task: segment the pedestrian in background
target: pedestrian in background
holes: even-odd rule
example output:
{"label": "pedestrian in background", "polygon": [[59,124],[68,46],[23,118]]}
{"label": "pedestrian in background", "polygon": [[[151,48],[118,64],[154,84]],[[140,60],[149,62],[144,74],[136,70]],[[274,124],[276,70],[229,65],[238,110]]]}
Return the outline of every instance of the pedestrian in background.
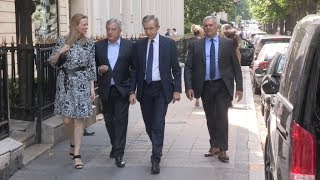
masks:
{"label": "pedestrian in background", "polygon": [[166,34],[165,32],[165,36],[170,36],[171,34],[170,30],[171,32],[170,28],[168,28]]}
{"label": "pedestrian in background", "polygon": [[140,39],[136,42],[135,60],[137,71],[136,69],[137,74],[136,78],[137,82],[137,96],[132,92],[130,99],[131,103],[135,103],[135,97],[140,103],[143,118],[145,125],[146,131],[152,143],[152,152],[151,161],[152,165],[151,170],[152,175],[160,173],[160,162],[162,154],[164,135],[165,121],[168,105],[171,102],[175,103],[175,102],[180,100],[181,86],[181,69],[178,62],[177,53],[177,49],[174,40],[159,35],[158,31],[160,27],[158,18],[153,15],[148,15],[143,18],[142,23],[145,33],[147,37]]}
{"label": "pedestrian in background", "polygon": [[88,27],[88,17],[82,14],[76,14],[71,18],[70,23],[69,32],[67,36],[58,39],[52,54],[49,59],[50,64],[58,68],[59,68],[56,90],[55,103],[55,113],[62,115],[64,124],[66,128],[67,134],[70,141],[70,155],[73,160],[74,158],[74,167],[81,170],[84,166],[81,160],[80,149],[82,142],[85,118],[89,117],[92,113],[92,102],[95,97],[94,86],[94,82],[96,79],[96,67],[94,57],[94,40],[86,38],[86,34]]}
{"label": "pedestrian in background", "polygon": [[206,16],[203,21],[203,25],[206,37],[192,42],[189,47],[184,73],[186,94],[190,100],[201,97],[207,122],[207,125],[210,137],[210,147],[209,152],[205,153],[205,157],[210,157],[214,155],[218,155],[219,160],[223,162],[228,162],[229,158],[226,152],[228,149],[228,108],[233,98],[234,88],[234,80],[236,83],[236,89],[235,96],[239,102],[242,98],[242,93],[243,89],[241,69],[236,54],[235,47],[232,40],[217,36],[218,26],[216,19],[212,16]]}
{"label": "pedestrian in background", "polygon": [[173,32],[172,35],[178,35],[178,33],[176,29],[177,28],[173,28]]}
{"label": "pedestrian in background", "polygon": [[[191,32],[194,36],[195,37],[189,40],[192,41],[203,38],[205,34],[204,33],[203,28],[202,30],[201,26],[193,24],[191,27]],[[199,98],[194,98],[196,99],[195,106],[199,106]]]}
{"label": "pedestrian in background", "polygon": [[237,58],[238,58],[240,65],[241,63],[241,59],[240,46],[241,40],[240,36],[236,34],[236,30],[231,27],[232,26],[228,24],[224,24],[221,26],[220,35],[223,37],[228,38],[232,40],[236,49]]}
{"label": "pedestrian in background", "polygon": [[110,158],[115,158],[115,165],[120,168],[125,167],[125,162],[123,161],[123,157],[126,143],[126,139],[128,122],[129,100],[129,92],[133,91],[130,87],[132,78],[135,78],[135,73],[131,73],[134,71],[132,55],[133,55],[133,43],[131,40],[127,40],[120,37],[122,29],[121,21],[115,18],[107,20],[106,24],[106,29],[107,39],[104,39],[95,43],[95,58],[98,70],[98,93],[102,103],[103,109],[102,108],[106,129],[107,129],[112,147],[110,154]]}

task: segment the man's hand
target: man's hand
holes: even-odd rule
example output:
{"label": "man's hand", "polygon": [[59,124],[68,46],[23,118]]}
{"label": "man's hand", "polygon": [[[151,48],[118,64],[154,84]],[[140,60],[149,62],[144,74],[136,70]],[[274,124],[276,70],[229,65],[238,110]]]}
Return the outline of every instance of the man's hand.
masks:
{"label": "man's hand", "polygon": [[136,94],[132,93],[134,94],[130,94],[129,97],[129,101],[131,105],[134,105],[136,102]]}
{"label": "man's hand", "polygon": [[192,101],[194,97],[194,93],[193,89],[188,89],[190,90],[187,90],[186,94],[188,99],[191,101]]}
{"label": "man's hand", "polygon": [[235,97],[237,100],[237,102],[241,101],[241,100],[243,96],[243,92],[241,91],[236,91],[235,93]]}
{"label": "man's hand", "polygon": [[98,70],[100,74],[106,73],[108,70],[108,66],[106,65],[103,65],[99,66]]}
{"label": "man's hand", "polygon": [[173,99],[172,101],[173,105],[176,101],[180,101],[180,92],[174,92],[173,95]]}

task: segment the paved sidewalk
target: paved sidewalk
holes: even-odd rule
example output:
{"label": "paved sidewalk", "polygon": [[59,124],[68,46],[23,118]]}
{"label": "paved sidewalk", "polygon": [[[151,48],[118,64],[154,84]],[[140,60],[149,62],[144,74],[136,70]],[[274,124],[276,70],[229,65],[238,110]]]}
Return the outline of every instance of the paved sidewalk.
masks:
{"label": "paved sidewalk", "polygon": [[96,135],[91,137],[84,137],[84,141],[82,149],[82,159],[85,164],[84,170],[77,170],[73,168],[73,161],[68,157],[69,146],[67,141],[60,143],[14,174],[10,179],[15,180],[22,179],[26,180],[49,179],[98,179],[116,180],[128,179],[132,180],[157,179],[192,180],[196,179],[207,180],[219,179],[230,180],[260,180],[264,179],[263,166],[263,157],[252,93],[248,68],[243,66],[244,86],[244,97],[242,101],[238,103],[233,103],[234,107],[229,110],[229,151],[227,152],[230,158],[230,163],[222,163],[216,157],[206,158],[203,154],[209,150],[209,137],[206,124],[205,117],[202,107],[194,107],[194,101],[190,102],[183,93],[182,100],[175,104],[169,106],[166,120],[165,135],[165,139],[161,164],[161,173],[158,175],[150,175],[150,166],[151,144],[145,131],[140,109],[139,104],[130,107],[128,134],[127,137],[127,144],[124,158],[126,162],[126,167],[121,169],[114,166],[114,159],[109,159],[110,146],[109,139],[103,121],[98,122],[88,128],[91,131],[96,131]]}

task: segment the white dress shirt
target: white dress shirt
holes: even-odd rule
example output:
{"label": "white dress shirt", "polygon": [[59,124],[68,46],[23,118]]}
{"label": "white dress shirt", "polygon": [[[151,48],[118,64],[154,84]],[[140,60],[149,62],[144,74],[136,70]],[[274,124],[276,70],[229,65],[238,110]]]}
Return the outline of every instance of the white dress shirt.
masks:
{"label": "white dress shirt", "polygon": [[[153,58],[152,75],[152,81],[159,81],[161,80],[160,76],[159,65],[159,34],[157,34],[155,38],[152,40],[154,40],[153,45]],[[148,39],[147,49],[146,60],[146,68],[147,66],[148,56],[149,48],[151,41],[151,39]]]}

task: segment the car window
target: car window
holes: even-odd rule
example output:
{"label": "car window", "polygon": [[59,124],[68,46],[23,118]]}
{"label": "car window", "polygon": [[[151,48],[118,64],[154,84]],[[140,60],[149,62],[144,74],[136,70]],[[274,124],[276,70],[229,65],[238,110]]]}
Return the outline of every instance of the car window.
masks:
{"label": "car window", "polygon": [[256,51],[260,51],[263,47],[265,44],[269,44],[280,43],[287,43],[291,40],[288,38],[281,38],[277,39],[260,39],[257,44]]}
{"label": "car window", "polygon": [[276,73],[280,75],[282,74],[284,65],[285,63],[285,58],[286,58],[285,54],[282,54],[279,58],[278,65],[277,63],[276,69]]}
{"label": "car window", "polygon": [[289,49],[287,55],[288,56],[284,68],[281,81],[280,86],[279,92],[285,97],[292,103],[294,102],[297,96],[297,92],[299,88],[299,80],[301,76],[301,72],[303,68],[306,55],[309,49],[310,43],[311,40],[309,35],[303,30],[299,30],[295,31],[293,36],[291,36],[295,38],[294,40],[293,38]]}

